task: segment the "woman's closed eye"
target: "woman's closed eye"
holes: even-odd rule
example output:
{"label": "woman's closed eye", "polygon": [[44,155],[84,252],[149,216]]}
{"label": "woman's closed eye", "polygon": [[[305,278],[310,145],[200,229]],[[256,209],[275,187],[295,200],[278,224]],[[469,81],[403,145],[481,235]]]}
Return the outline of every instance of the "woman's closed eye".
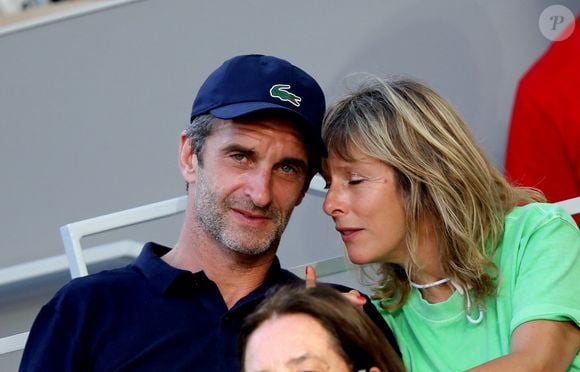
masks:
{"label": "woman's closed eye", "polygon": [[[363,177],[357,176],[355,177],[351,177],[347,179],[338,181],[338,183],[343,185],[346,186],[346,185],[353,186],[359,185],[365,182],[367,179]],[[326,179],[324,189],[328,190],[330,187],[332,183],[330,180]]]}
{"label": "woman's closed eye", "polygon": [[351,185],[358,185],[367,180],[365,179],[360,177],[357,177],[349,179],[348,184]]}

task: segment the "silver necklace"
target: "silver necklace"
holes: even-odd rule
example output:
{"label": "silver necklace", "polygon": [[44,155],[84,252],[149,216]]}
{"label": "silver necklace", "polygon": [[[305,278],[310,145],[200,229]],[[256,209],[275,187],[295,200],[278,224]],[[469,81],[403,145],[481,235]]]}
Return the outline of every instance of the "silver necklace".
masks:
{"label": "silver necklace", "polygon": [[483,319],[483,309],[478,305],[479,314],[478,318],[474,319],[471,315],[472,305],[470,295],[468,291],[464,291],[462,287],[449,279],[451,278],[444,278],[430,283],[423,284],[419,284],[409,280],[411,286],[418,289],[424,289],[433,287],[441,285],[447,283],[451,281],[451,285],[463,296],[467,296],[467,302],[466,317],[469,322],[473,324],[479,324]]}
{"label": "silver necklace", "polygon": [[419,284],[414,282],[410,280],[410,284],[411,286],[416,288],[421,289],[429,288],[441,285],[450,281],[450,278],[445,278],[429,283],[423,284]]}

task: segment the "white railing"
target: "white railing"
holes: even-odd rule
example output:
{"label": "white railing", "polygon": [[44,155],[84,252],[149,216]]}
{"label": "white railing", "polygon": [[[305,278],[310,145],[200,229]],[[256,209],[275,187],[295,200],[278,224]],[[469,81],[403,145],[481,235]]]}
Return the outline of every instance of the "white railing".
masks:
{"label": "white railing", "polygon": [[[46,275],[69,270],[69,261],[66,254],[55,256],[15,265],[6,268],[0,269],[0,286],[23,281]],[[109,260],[113,258],[130,257],[136,257],[142,248],[143,243],[131,240],[123,240],[85,249],[84,254],[85,263],[90,265]]]}
{"label": "white railing", "polygon": [[0,355],[5,354],[23,349],[25,345],[29,332],[24,332],[17,334],[13,335],[2,338],[0,338]]}
{"label": "white railing", "polygon": [[35,16],[35,17],[0,26],[0,36],[33,28],[71,18],[82,16],[106,9],[144,0],[108,0],[106,1],[102,1],[86,2],[77,4],[73,7],[70,6],[65,9],[59,9],[53,13]]}
{"label": "white railing", "polygon": [[[128,240],[120,241],[97,247],[82,249],[81,240],[84,237],[140,223],[170,216],[184,211],[186,204],[186,196],[175,198],[69,224],[60,228],[66,254],[0,269],[0,285],[16,282],[63,270],[69,268],[72,278],[87,275],[87,264],[123,257],[135,258],[142,248],[142,243]],[[290,268],[289,270],[303,279],[306,265],[314,266],[318,278],[342,272],[347,271],[350,265],[343,255],[338,256]],[[23,349],[29,332],[25,332],[0,339],[0,354]],[[580,197],[570,199],[556,203],[572,215],[580,213]],[[324,181],[317,175],[311,183],[308,193],[318,196],[325,196]]]}
{"label": "white railing", "polygon": [[557,204],[561,206],[567,212],[572,215],[580,214],[580,196],[577,197],[558,202]]}
{"label": "white railing", "polygon": [[[123,257],[136,258],[142,248],[142,243],[130,240],[125,240],[90,248],[82,249],[81,241],[84,237],[170,216],[184,212],[186,204],[186,196],[175,198],[93,218],[75,222],[62,226],[60,230],[66,254],[41,259],[0,269],[0,286],[18,282],[53,273],[70,270],[72,278],[88,275],[87,265]],[[348,267],[342,255],[327,259],[310,263],[315,268],[318,277],[322,277],[345,271]],[[0,355],[23,349],[29,332],[24,332],[11,336],[0,338]],[[324,196],[324,180],[317,175],[312,181],[308,193],[317,196]],[[304,277],[305,264],[288,269],[300,277]]]}
{"label": "white railing", "polygon": [[[179,197],[117,212],[80,221],[68,224],[60,228],[61,235],[68,260],[72,278],[88,275],[86,261],[82,248],[81,241],[84,237],[138,224],[159,219],[164,218],[181,213],[185,210],[187,199],[186,195]],[[307,193],[317,196],[324,196],[324,180],[318,175],[313,178]]]}

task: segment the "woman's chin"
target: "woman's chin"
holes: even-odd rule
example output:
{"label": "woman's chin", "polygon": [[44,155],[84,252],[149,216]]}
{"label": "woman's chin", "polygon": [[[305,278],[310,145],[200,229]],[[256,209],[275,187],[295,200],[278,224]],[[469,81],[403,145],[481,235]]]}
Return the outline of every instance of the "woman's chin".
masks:
{"label": "woman's chin", "polygon": [[371,263],[373,263],[373,262],[369,257],[365,257],[364,255],[351,254],[349,251],[348,255],[349,261],[357,265],[363,265]]}

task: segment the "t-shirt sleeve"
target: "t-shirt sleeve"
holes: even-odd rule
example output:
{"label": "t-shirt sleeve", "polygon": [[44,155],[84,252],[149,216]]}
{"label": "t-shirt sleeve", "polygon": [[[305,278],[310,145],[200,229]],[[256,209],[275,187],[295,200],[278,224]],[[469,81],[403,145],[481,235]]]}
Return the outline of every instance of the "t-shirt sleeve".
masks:
{"label": "t-shirt sleeve", "polygon": [[559,321],[570,321],[580,326],[580,231],[570,217],[561,211],[535,225],[527,234],[522,234],[516,262],[512,296],[513,316],[510,326],[510,332],[514,331],[518,326],[527,321],[541,319]]}

